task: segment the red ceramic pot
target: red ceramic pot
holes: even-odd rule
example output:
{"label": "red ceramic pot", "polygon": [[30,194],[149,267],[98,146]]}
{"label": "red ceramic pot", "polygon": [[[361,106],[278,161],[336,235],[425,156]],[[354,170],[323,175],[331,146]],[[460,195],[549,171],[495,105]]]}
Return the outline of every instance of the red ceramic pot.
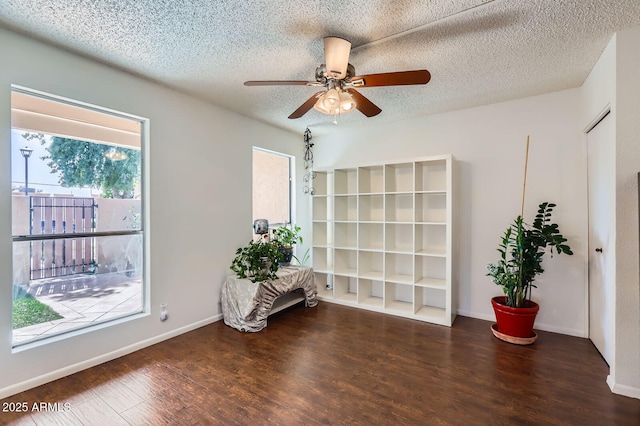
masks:
{"label": "red ceramic pot", "polygon": [[525,307],[520,308],[510,307],[505,304],[506,299],[505,295],[492,298],[491,302],[496,316],[497,326],[499,332],[513,337],[528,338],[534,336],[533,327],[536,316],[539,310],[539,304],[528,300]]}

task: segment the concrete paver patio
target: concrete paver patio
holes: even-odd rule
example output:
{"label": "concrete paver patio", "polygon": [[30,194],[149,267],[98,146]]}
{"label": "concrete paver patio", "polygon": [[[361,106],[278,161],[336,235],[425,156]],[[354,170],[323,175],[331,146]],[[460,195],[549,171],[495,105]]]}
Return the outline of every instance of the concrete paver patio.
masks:
{"label": "concrete paver patio", "polygon": [[105,274],[69,276],[34,281],[25,289],[28,293],[60,314],[64,318],[13,330],[13,345],[74,329],[126,315],[142,311],[142,284],[140,275],[129,276],[125,273],[109,273]]}

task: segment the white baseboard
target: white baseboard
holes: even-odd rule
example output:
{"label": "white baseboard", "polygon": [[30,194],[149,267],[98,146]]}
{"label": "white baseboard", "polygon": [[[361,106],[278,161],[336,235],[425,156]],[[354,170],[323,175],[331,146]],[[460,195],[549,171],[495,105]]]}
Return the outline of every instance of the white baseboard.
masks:
{"label": "white baseboard", "polygon": [[640,388],[636,388],[624,385],[616,384],[610,374],[607,378],[607,382],[612,392],[616,394],[633,398],[640,399]]}
{"label": "white baseboard", "polygon": [[546,324],[536,322],[534,326],[535,329],[566,335],[583,338],[587,338],[589,336],[585,336],[583,331],[581,330],[572,329],[554,326]]}
{"label": "white baseboard", "polygon": [[458,309],[457,311],[457,315],[478,319],[495,322],[495,316],[492,314],[488,315],[475,313],[473,312]]}
{"label": "white baseboard", "polygon": [[0,400],[18,393],[70,375],[131,353],[163,341],[218,321],[223,318],[222,313],[197,322],[153,337],[102,355],[59,369],[37,377],[0,389]]}
{"label": "white baseboard", "polygon": [[[587,338],[587,337],[582,330],[578,330],[559,327],[553,326],[547,324],[541,323],[536,322],[534,327],[535,329],[545,331],[562,334],[576,337]],[[458,310],[457,313],[458,315],[468,317],[489,321],[495,322],[495,316],[492,314],[480,314],[463,310]]]}

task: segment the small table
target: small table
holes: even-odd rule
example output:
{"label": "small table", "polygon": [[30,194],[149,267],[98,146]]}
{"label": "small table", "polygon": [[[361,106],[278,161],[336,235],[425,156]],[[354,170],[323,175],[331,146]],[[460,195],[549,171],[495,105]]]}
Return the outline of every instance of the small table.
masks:
{"label": "small table", "polygon": [[317,305],[317,290],[314,280],[313,269],[305,266],[288,266],[279,268],[277,273],[278,279],[260,282],[252,282],[248,279],[242,279],[235,276],[228,276],[222,286],[221,291],[221,304],[225,324],[244,332],[258,332],[267,326],[267,317],[271,314],[300,302],[304,300],[307,307],[313,307]]}

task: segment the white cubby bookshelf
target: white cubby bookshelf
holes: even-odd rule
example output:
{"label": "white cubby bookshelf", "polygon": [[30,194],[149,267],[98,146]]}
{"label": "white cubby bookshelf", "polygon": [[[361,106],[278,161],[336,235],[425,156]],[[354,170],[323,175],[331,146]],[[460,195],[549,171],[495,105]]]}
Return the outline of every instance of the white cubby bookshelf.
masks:
{"label": "white cubby bookshelf", "polygon": [[454,160],[450,154],[406,161],[360,165],[316,171],[312,213],[313,227],[312,260],[319,299],[326,301],[444,325],[451,326],[456,316],[453,248]]}

